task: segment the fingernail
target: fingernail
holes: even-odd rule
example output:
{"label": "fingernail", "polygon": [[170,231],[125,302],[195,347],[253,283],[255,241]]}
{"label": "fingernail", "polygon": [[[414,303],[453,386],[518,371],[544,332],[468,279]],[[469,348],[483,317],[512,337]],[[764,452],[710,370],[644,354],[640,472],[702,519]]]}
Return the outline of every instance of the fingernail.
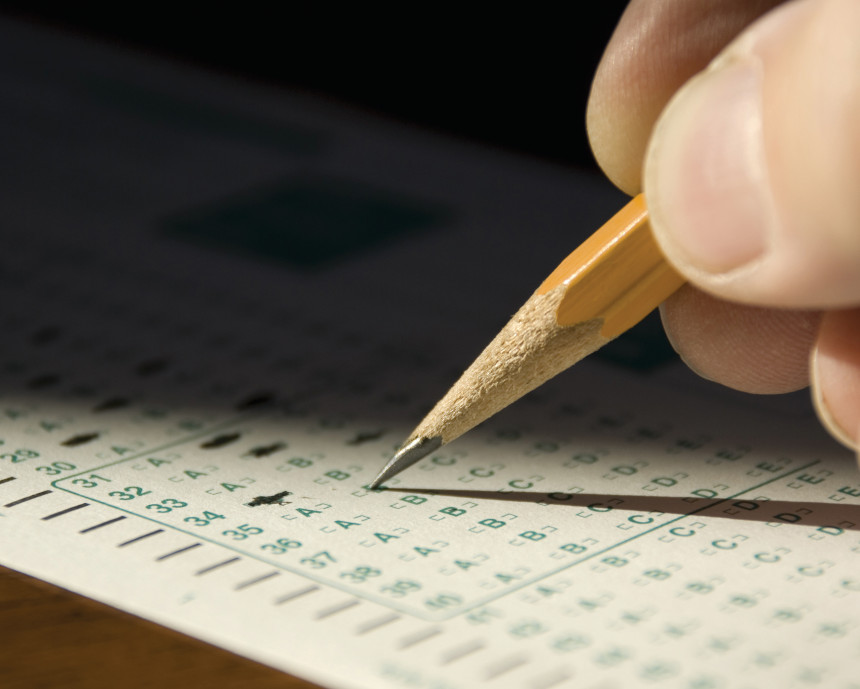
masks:
{"label": "fingernail", "polygon": [[856,437],[850,433],[837,421],[828,404],[824,390],[826,383],[825,377],[821,371],[821,363],[818,345],[812,349],[810,357],[810,370],[811,388],[814,407],[820,421],[825,428],[834,438],[847,447],[853,450],[858,450]]}
{"label": "fingernail", "polygon": [[671,102],[659,121],[649,147],[644,170],[644,184],[655,235],[670,259],[699,271],[714,274],[724,273],[749,263],[764,254],[773,217],[762,130],[762,84],[761,63],[753,54],[720,60],[684,87]]}

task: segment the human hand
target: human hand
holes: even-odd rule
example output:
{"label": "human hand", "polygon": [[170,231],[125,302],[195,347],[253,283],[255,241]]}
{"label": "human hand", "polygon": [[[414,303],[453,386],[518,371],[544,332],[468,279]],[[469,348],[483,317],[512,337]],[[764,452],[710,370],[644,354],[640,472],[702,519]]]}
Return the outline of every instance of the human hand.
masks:
{"label": "human hand", "polygon": [[860,1],[849,0],[632,0],[612,37],[594,79],[587,114],[589,135],[597,160],[611,180],[630,195],[645,189],[654,236],[671,262],[690,282],[660,308],[667,334],[682,358],[700,375],[746,392],[785,393],[811,383],[819,416],[833,436],[856,450],[860,427]]}

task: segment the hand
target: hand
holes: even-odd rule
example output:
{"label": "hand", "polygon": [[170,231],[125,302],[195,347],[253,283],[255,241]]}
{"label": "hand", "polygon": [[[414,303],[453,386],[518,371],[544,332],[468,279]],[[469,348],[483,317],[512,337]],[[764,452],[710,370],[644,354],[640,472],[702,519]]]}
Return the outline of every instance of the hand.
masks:
{"label": "hand", "polygon": [[820,419],[837,439],[856,449],[860,431],[860,1],[851,0],[632,0],[613,35],[594,79],[587,115],[589,134],[597,160],[613,182],[630,194],[645,189],[654,235],[672,264],[691,281],[661,307],[666,333],[684,360],[703,376],[741,390],[759,393],[788,392],[811,384]]}

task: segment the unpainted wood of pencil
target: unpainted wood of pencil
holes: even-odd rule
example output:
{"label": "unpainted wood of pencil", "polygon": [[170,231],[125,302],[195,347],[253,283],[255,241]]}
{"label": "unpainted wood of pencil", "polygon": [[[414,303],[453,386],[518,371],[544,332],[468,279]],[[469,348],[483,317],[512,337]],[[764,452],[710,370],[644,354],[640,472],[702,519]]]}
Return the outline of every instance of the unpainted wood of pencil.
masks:
{"label": "unpainted wood of pencil", "polygon": [[682,285],[684,280],[666,261],[656,245],[651,231],[644,197],[640,193],[563,261],[548,277],[416,428],[369,486],[375,488],[448,442],[456,438],[596,350],[637,323]]}

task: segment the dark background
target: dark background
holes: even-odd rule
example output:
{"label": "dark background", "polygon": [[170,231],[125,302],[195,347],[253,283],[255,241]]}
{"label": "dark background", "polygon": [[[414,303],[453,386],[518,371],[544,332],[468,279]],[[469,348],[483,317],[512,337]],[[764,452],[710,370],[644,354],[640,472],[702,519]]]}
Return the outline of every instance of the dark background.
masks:
{"label": "dark background", "polygon": [[258,81],[301,90],[469,140],[504,148],[569,166],[596,169],[585,135],[584,114],[590,82],[604,47],[627,1],[606,0],[585,4],[565,3],[552,12],[533,10],[518,3],[516,10],[482,12],[470,6],[444,12],[436,6],[407,5],[406,9],[380,11],[316,3],[307,7],[292,3],[230,3],[228,8],[178,2],[168,6],[120,3],[90,8],[85,4],[0,3],[0,13],[46,24],[84,35]]}

